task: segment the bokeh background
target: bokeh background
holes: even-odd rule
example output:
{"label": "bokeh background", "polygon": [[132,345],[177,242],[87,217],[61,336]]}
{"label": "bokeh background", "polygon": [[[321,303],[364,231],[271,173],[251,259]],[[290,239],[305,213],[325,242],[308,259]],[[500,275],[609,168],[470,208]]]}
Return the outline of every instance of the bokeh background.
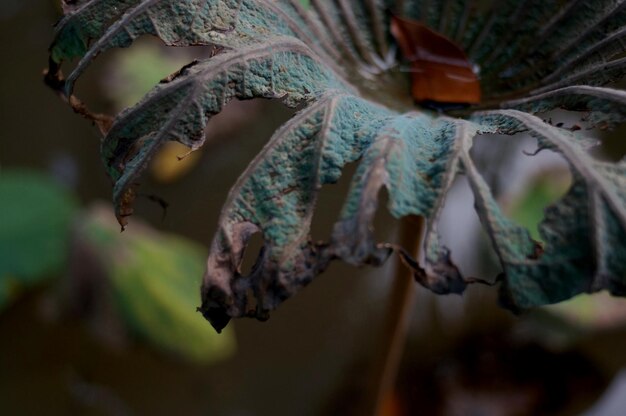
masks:
{"label": "bokeh background", "polygon": [[[56,0],[1,0],[0,5],[0,119],[0,414],[8,415],[145,415],[352,415],[363,397],[372,358],[382,335],[386,301],[395,265],[392,259],[383,268],[353,268],[339,262],[278,309],[267,323],[238,319],[219,337],[196,311],[205,257],[229,188],[275,130],[294,112],[273,101],[234,102],[208,125],[206,147],[178,161],[187,150],[175,145],[164,147],[145,176],[136,212],[127,231],[120,233],[109,204],[111,188],[99,158],[99,138],[95,129],[76,115],[42,84],[42,74],[59,9]],[[548,414],[623,415],[626,395],[626,301],[599,294],[514,316],[498,307],[495,288],[471,287],[465,296],[437,297],[416,286],[417,294],[397,384],[386,411],[390,415],[517,415]],[[571,179],[560,157],[545,151],[531,158],[521,151],[533,151],[533,142],[526,138],[482,137],[475,146],[475,157],[508,213],[535,232],[545,206],[563,195]],[[152,39],[142,39],[128,50],[106,52],[78,84],[78,94],[96,110],[113,113],[137,101],[154,83],[205,52],[203,48],[167,49]],[[442,229],[455,258],[469,275],[496,276],[498,269],[479,226],[467,185],[460,179],[447,203]],[[352,167],[338,184],[324,188],[314,221],[313,238],[327,238],[344,199]],[[619,159],[626,151],[619,132],[596,133],[604,142],[596,157]],[[395,241],[398,223],[381,209],[374,228],[381,240]],[[545,116],[574,125],[579,121],[570,114],[556,113]],[[251,267],[255,253],[251,249],[244,267]]]}

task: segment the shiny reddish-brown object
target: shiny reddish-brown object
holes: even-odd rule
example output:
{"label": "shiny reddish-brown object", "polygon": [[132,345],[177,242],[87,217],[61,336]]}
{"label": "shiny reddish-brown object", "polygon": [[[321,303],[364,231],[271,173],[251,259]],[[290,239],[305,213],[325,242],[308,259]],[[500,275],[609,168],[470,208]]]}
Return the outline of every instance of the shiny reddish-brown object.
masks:
{"label": "shiny reddish-brown object", "polygon": [[392,16],[391,25],[391,32],[398,43],[403,56],[411,65],[412,95],[416,102],[435,102],[442,103],[475,104],[480,103],[481,97],[480,83],[469,62],[463,50],[451,40],[436,32],[419,22],[394,16]]}

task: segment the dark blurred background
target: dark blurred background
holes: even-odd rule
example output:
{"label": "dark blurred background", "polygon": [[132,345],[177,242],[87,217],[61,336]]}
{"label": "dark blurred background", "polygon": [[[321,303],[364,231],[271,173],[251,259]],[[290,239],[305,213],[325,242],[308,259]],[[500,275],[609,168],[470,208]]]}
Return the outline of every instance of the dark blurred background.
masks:
{"label": "dark blurred background", "polygon": [[[0,415],[58,414],[117,415],[352,415],[362,399],[374,350],[381,336],[385,305],[395,261],[379,269],[359,269],[336,263],[301,293],[280,307],[266,323],[238,319],[219,337],[196,311],[204,259],[229,188],[275,130],[293,113],[274,101],[235,102],[209,124],[207,146],[178,163],[177,155],[186,153],[179,145],[168,146],[156,157],[142,184],[143,193],[128,231],[120,235],[109,204],[111,188],[99,158],[99,139],[95,129],[76,115],[42,84],[42,74],[59,9],[55,0],[1,0],[0,5],[0,120],[0,365]],[[623,415],[626,402],[626,301],[604,295],[586,296],[516,317],[497,307],[495,288],[472,287],[464,297],[437,297],[416,286],[417,297],[397,385],[385,411],[390,415],[517,415],[550,414]],[[511,216],[533,229],[540,220],[543,207],[563,194],[571,178],[560,159],[552,154],[529,159],[520,150],[533,148],[529,140],[492,138],[490,143],[478,142],[474,153]],[[78,84],[78,94],[97,110],[112,113],[137,101],[153,84],[203,52],[203,48],[167,49],[152,39],[141,39],[128,50],[107,52]],[[462,179],[448,200],[442,228],[455,257],[468,273],[494,275],[498,272],[473,211],[473,201]],[[314,220],[313,237],[327,238],[343,202],[350,174],[338,184],[325,188]],[[381,210],[375,222],[379,238],[394,241],[397,222]],[[618,158],[625,151],[618,132],[611,135],[597,157]],[[493,168],[506,160],[506,176]],[[567,122],[575,122],[568,114],[554,114]],[[170,204],[165,213],[158,200]]]}

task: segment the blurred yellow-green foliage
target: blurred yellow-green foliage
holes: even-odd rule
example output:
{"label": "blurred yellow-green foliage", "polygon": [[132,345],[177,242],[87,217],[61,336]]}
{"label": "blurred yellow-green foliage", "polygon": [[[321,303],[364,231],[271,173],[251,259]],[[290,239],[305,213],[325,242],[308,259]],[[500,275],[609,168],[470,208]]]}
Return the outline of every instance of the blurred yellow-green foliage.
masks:
{"label": "blurred yellow-green foliage", "polygon": [[187,358],[204,363],[214,362],[232,355],[234,351],[234,341],[232,329],[221,336],[207,329],[205,319],[195,310],[199,303],[199,289],[197,277],[203,275],[205,264],[205,250],[200,246],[184,238],[159,232],[146,225],[138,223],[122,234],[117,223],[110,214],[111,206],[95,206],[82,217],[78,226],[76,241],[89,248],[89,252],[96,257],[110,283],[114,301],[129,329],[139,337],[154,344],[160,348],[178,353]]}
{"label": "blurred yellow-green foliage", "polygon": [[[139,223],[122,235],[108,205],[96,207],[86,212],[80,212],[75,196],[67,189],[46,175],[27,170],[5,170],[0,175],[0,246],[0,311],[25,290],[41,285],[47,280],[49,285],[68,285],[64,280],[82,279],[71,286],[97,286],[101,298],[112,303],[106,307],[123,320],[120,324],[133,337],[196,362],[211,363],[227,357],[234,352],[234,340],[232,330],[221,336],[207,329],[205,319],[194,310],[199,305],[198,280],[204,270],[204,251],[202,247],[182,237],[168,235]],[[79,297],[84,293],[78,292],[69,295]],[[96,277],[107,281],[95,282]]]}

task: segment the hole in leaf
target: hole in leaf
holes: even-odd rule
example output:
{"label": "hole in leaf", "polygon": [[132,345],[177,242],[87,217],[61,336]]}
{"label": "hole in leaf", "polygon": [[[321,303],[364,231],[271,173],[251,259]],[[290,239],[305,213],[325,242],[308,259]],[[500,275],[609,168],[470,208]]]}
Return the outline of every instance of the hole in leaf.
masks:
{"label": "hole in leaf", "polygon": [[570,187],[572,183],[571,175],[568,169],[558,168],[535,172],[532,176],[527,179],[523,189],[516,195],[504,203],[506,215],[508,215],[520,225],[528,229],[535,240],[541,241],[538,227],[544,217],[545,208],[561,199]]}
{"label": "hole in leaf", "polygon": [[264,244],[263,234],[261,232],[257,232],[252,235],[248,241],[243,254],[242,260],[240,264],[240,271],[243,276],[249,276],[252,272],[261,252],[263,248]]}
{"label": "hole in leaf", "polygon": [[537,146],[536,140],[527,134],[512,136],[487,135],[478,137],[472,150],[472,155],[476,166],[491,189],[496,200],[503,212],[518,224],[528,229],[534,239],[540,240],[538,227],[544,216],[544,209],[561,199],[573,183],[568,164],[560,154],[550,150],[544,150],[530,157],[527,153],[533,153]]}
{"label": "hole in leaf", "polygon": [[[141,193],[155,194],[170,202],[166,219],[167,228],[209,244],[216,230],[217,221],[223,204],[230,190],[245,169],[268,141],[275,130],[293,114],[292,110],[286,108],[277,100],[254,99],[243,101],[232,101],[208,123],[206,130],[214,134],[202,148],[200,162],[177,182],[165,184],[156,182],[152,176],[144,174],[140,179],[141,185],[139,189]],[[136,199],[135,213],[145,218],[158,227],[162,226],[162,211],[158,205],[143,199]],[[227,114],[232,112],[250,116],[246,123],[237,122],[238,114]],[[172,164],[180,164],[174,153],[169,156]],[[221,124],[225,124],[225,129],[216,126]],[[231,122],[235,124],[228,127]]]}
{"label": "hole in leaf", "polygon": [[[475,138],[473,146],[470,153],[476,167],[496,198],[503,193],[507,192],[511,185],[516,179],[513,172],[510,168],[519,157],[523,155],[523,149],[531,152],[535,150],[536,145],[533,147],[534,140],[525,134],[519,134],[512,136],[488,135],[480,135]],[[521,140],[527,140],[527,145],[523,147],[520,146]]]}
{"label": "hole in leaf", "polygon": [[475,200],[466,176],[457,176],[447,195],[438,225],[443,245],[450,249],[452,260],[465,276],[495,276],[500,270],[494,253],[491,248],[490,241],[480,222],[479,218],[474,207]]}
{"label": "hole in leaf", "polygon": [[107,86],[104,90],[106,96],[112,100],[118,110],[136,103],[161,80],[178,70],[185,65],[193,61],[195,52],[188,48],[179,49],[166,47],[161,41],[153,37],[140,37],[130,48],[116,50],[106,64],[106,77],[102,78],[102,82]]}
{"label": "hole in leaf", "polygon": [[334,224],[339,218],[342,208],[347,197],[352,179],[359,162],[352,162],[344,166],[341,177],[336,183],[323,185],[318,194],[317,202],[314,211],[311,225],[310,234],[313,241],[329,241],[333,231]]}
{"label": "hole in leaf", "polygon": [[388,208],[390,197],[389,193],[386,187],[382,187],[378,194],[378,206],[374,217],[372,223],[374,237],[374,241],[378,243],[381,242],[399,242],[398,231],[399,231],[400,221],[391,215]]}
{"label": "hole in leaf", "polygon": [[[337,183],[323,186],[319,194],[312,222],[311,231],[311,236],[313,241],[329,241],[332,235],[335,223],[339,220],[342,209],[349,195],[350,186],[358,165],[358,161],[345,165],[342,175]],[[372,224],[368,224],[373,233],[374,242],[395,242],[395,233],[398,228],[399,221],[390,214],[388,209],[389,195],[386,188],[382,186],[377,195],[377,208],[371,223]]]}
{"label": "hole in leaf", "polygon": [[[148,35],[144,35],[139,38],[128,48],[117,49],[106,51],[90,65],[87,71],[88,74],[92,69],[102,74],[99,78],[105,96],[113,103],[116,110],[135,104],[149,91],[162,80],[197,59],[205,59],[211,56],[212,47],[206,46],[192,46],[179,48],[169,47],[157,38]],[[82,81],[85,85],[90,85],[86,81]],[[103,68],[102,72],[97,68]]]}

